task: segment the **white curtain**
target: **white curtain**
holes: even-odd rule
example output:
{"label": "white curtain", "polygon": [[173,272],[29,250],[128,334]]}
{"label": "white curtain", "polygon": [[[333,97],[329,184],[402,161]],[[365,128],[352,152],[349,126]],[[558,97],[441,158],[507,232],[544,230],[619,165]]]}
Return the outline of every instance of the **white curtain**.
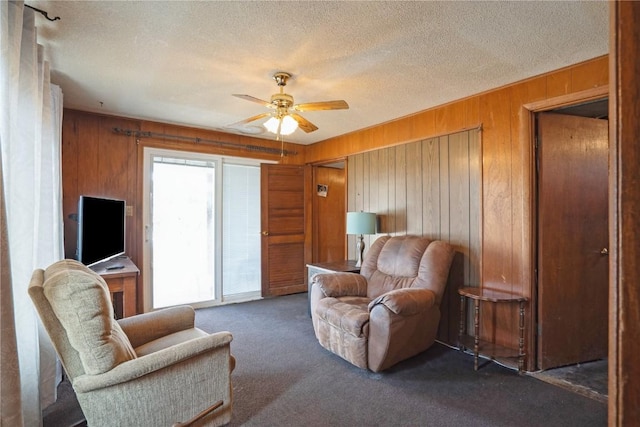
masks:
{"label": "white curtain", "polygon": [[42,47],[38,45],[34,12],[24,6],[23,2],[1,1],[0,6],[0,134],[2,181],[0,204],[6,217],[6,228],[2,228],[0,278],[0,323],[2,348],[0,390],[2,402],[1,425],[22,426],[42,426],[41,409],[54,401],[59,370],[52,347],[41,327],[27,291],[33,269],[45,267],[63,257],[61,165],[62,94],[60,88],[50,83],[48,62],[44,61]]}

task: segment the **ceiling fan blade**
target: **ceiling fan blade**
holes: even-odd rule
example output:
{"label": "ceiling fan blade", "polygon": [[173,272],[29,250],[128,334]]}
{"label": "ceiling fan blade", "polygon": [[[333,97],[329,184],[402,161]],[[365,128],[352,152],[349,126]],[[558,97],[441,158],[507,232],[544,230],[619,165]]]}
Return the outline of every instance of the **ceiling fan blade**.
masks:
{"label": "ceiling fan blade", "polygon": [[234,123],[227,126],[229,127],[233,127],[245,124],[266,117],[270,116],[272,114],[269,112],[265,112],[267,113],[262,113],[248,118]]}
{"label": "ceiling fan blade", "polygon": [[266,101],[249,95],[243,94],[233,94],[233,96],[253,102],[260,104],[266,107],[272,108],[274,107],[271,103]]}
{"label": "ceiling fan blade", "polygon": [[290,115],[298,124],[299,128],[308,133],[312,132],[318,129],[319,128],[303,117],[296,113],[290,113]]}
{"label": "ceiling fan blade", "polygon": [[308,111],[325,110],[329,110],[348,109],[349,107],[346,101],[342,100],[333,100],[335,101],[314,102],[294,105],[293,108],[297,111],[302,111],[300,112]]}

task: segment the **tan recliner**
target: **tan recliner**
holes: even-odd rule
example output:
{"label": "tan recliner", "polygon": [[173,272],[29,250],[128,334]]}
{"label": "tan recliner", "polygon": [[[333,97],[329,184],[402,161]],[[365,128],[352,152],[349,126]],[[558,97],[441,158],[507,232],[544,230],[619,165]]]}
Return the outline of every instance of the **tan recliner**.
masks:
{"label": "tan recliner", "polygon": [[230,352],[231,333],[227,332],[208,334],[194,326],[195,312],[188,306],[170,308],[126,318],[116,321],[107,285],[101,277],[77,261],[63,259],[44,270],[34,270],[29,288],[29,294],[50,337],[75,392],[89,426],[170,426],[174,425],[215,426],[227,424],[231,420],[232,406],[232,394],[230,376],[236,362]]}
{"label": "tan recliner", "polygon": [[360,274],[348,273],[331,273],[315,275],[312,280],[311,299],[312,320],[316,336],[322,346],[358,367],[378,372],[425,350],[434,343],[440,318],[440,306],[455,251],[448,243],[415,236],[385,236],[377,239],[372,245],[363,262]]}

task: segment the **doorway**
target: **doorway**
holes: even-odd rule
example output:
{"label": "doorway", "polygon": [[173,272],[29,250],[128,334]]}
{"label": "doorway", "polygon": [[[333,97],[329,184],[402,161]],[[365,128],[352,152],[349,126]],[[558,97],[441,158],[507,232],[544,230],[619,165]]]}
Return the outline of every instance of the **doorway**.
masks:
{"label": "doorway", "polygon": [[324,164],[313,165],[312,189],[313,247],[312,261],[315,263],[341,261],[347,259],[346,240],[346,161],[342,160]]}
{"label": "doorway", "polygon": [[179,304],[202,303],[219,299],[215,287],[217,249],[215,242],[217,235],[214,211],[217,204],[216,197],[216,162],[180,159],[175,157],[154,156],[151,163],[152,188],[150,204],[150,239],[152,243],[151,258],[151,308],[156,309]]}
{"label": "doorway", "polygon": [[587,381],[593,383],[602,382],[596,377],[603,377],[606,385],[606,361],[608,346],[608,115],[608,101],[604,99],[536,114],[536,199],[537,235],[536,267],[537,289],[536,368],[543,371],[554,370],[554,376],[575,371],[575,367],[586,362],[598,361],[598,367]]}
{"label": "doorway", "polygon": [[143,213],[145,228],[143,251],[144,291],[144,311],[182,304],[189,304],[195,307],[204,307],[232,301],[236,302],[259,298],[261,282],[260,255],[260,165],[257,161],[146,147],[144,151]]}

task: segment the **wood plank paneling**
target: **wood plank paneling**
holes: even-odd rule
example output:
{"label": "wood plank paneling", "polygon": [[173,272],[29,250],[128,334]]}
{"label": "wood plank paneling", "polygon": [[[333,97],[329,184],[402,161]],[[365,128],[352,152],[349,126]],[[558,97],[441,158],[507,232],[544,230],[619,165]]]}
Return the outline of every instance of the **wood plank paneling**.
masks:
{"label": "wood plank paneling", "polygon": [[408,208],[407,203],[408,198],[407,195],[407,175],[408,171],[407,166],[406,149],[406,145],[400,145],[390,149],[395,153],[395,157],[394,192],[393,190],[394,196],[393,208],[395,212],[395,234],[407,234],[407,212]]}
{"label": "wood plank paneling", "polygon": [[546,83],[546,95],[549,97],[555,97],[565,95],[571,92],[571,81],[572,69],[566,69],[547,76],[545,83]]}
{"label": "wood plank paneling", "polygon": [[[476,283],[482,283],[480,274],[482,270],[481,261],[482,263],[482,210],[482,156],[481,149],[482,131],[468,133],[469,141],[469,174],[470,178],[469,183],[469,208],[470,212],[480,212],[481,214],[474,217],[470,215],[469,226],[469,236],[480,236],[479,240],[469,239],[469,268],[467,277],[469,281],[465,286],[470,286]],[[473,179],[470,177],[478,177],[481,179]]]}
{"label": "wood plank paneling", "polygon": [[[350,163],[355,166],[355,180],[358,184],[353,188],[354,192],[353,204],[349,206],[349,211],[364,211],[364,203],[365,195],[364,184],[365,180],[364,169],[365,163],[362,158],[357,159]],[[349,259],[357,259],[356,250],[356,241],[357,237],[354,235],[348,235],[348,247]]]}
{"label": "wood plank paneling", "polygon": [[[65,236],[65,257],[75,258],[77,238],[77,222],[68,218],[77,212],[78,199],[82,195],[123,199],[131,209],[135,212],[136,200],[136,148],[127,137],[118,137],[111,132],[112,127],[119,126],[136,127],[135,123],[129,120],[95,115],[87,115],[72,111],[66,111],[63,122],[63,186],[64,200],[63,209],[65,220],[64,228]],[[133,233],[127,233],[126,244],[127,253],[135,261],[137,250],[137,241]],[[126,218],[126,230],[135,230],[135,219],[132,215]]]}
{"label": "wood plank paneling", "polygon": [[433,234],[433,236],[447,241],[450,234],[450,199],[451,177],[449,173],[450,164],[448,136],[445,136],[438,138],[439,152],[439,165],[438,169],[439,175],[439,181],[440,185],[438,194],[440,199],[439,204],[440,208],[439,217],[439,222],[438,226],[440,231],[438,235]]}
{"label": "wood plank paneling", "polygon": [[[366,183],[368,190],[367,194],[368,196],[368,212],[379,212],[380,210],[379,194],[375,185],[375,183],[368,182]],[[361,160],[370,166],[367,168],[368,174],[367,176],[373,176],[379,169],[379,153],[377,150],[370,152],[364,153]],[[369,245],[376,239],[376,235],[368,236],[367,245]],[[375,234],[382,232],[378,229]],[[355,246],[355,239],[353,244]],[[349,186],[348,182],[346,186]],[[349,259],[355,259],[354,257]]]}
{"label": "wood plank paneling", "polygon": [[[473,130],[460,133],[373,151],[349,157],[349,165],[354,165],[365,174],[349,174],[347,186],[349,193],[362,195],[361,206],[379,215],[383,226],[379,234],[402,235],[408,234],[421,235],[450,242],[457,251],[448,286],[441,307],[442,314],[438,338],[453,345],[457,342],[459,315],[459,299],[456,290],[461,286],[479,286],[480,273],[478,260],[481,259],[480,249],[481,185],[481,153],[479,131]],[[355,254],[355,239],[349,247],[350,254]],[[377,237],[372,236],[366,247]],[[367,187],[372,191],[360,191]]]}
{"label": "wood plank paneling", "polygon": [[396,210],[395,202],[397,189],[395,184],[396,180],[396,152],[395,148],[390,148],[383,151],[387,154],[387,183],[386,187],[387,195],[387,216],[388,220],[387,225],[390,231],[389,233],[393,235],[398,234],[397,223],[397,216],[401,213]]}
{"label": "wood plank paneling", "polygon": [[572,92],[578,92],[590,89],[595,87],[607,85],[609,76],[608,61],[588,61],[571,68],[571,86]]}
{"label": "wood plank paneling", "polygon": [[62,160],[63,182],[63,207],[64,249],[66,258],[75,258],[77,243],[77,221],[70,215],[77,214],[79,177],[78,170],[79,144],[78,145],[79,135],[78,137],[79,130],[76,122],[73,118],[65,116],[62,131],[63,136],[62,141]]}
{"label": "wood plank paneling", "polygon": [[414,235],[422,235],[423,231],[422,210],[423,206],[422,195],[422,165],[421,161],[422,157],[422,146],[420,142],[406,144],[406,193],[405,197],[406,209],[406,233]]}
{"label": "wood plank paneling", "polygon": [[[370,157],[370,153],[365,153],[362,166],[363,166],[363,181],[362,192],[363,196],[361,201],[360,210],[366,212],[371,212],[371,194],[373,190],[371,182],[365,179],[371,172],[371,163],[366,160]],[[372,236],[368,235],[364,237],[364,242],[367,246],[371,243]],[[354,238],[354,248],[356,243]],[[356,257],[349,259],[358,259]]]}
{"label": "wood plank paneling", "polygon": [[[449,181],[450,207],[448,211],[450,221],[448,238],[450,242],[456,244],[457,250],[464,255],[461,260],[462,264],[457,267],[464,272],[463,277],[469,277],[469,260],[471,209],[470,181],[473,179],[478,180],[479,176],[471,177],[469,165],[469,132],[450,135],[448,143],[449,151]],[[480,239],[478,234],[475,239]]]}
{"label": "wood plank paneling", "polygon": [[390,215],[389,208],[389,196],[390,180],[392,176],[395,178],[395,168],[389,168],[389,155],[390,149],[385,150],[378,150],[378,164],[377,168],[378,172],[378,176],[377,185],[372,189],[375,194],[377,205],[375,209],[372,207],[372,212],[376,212],[380,213],[380,217],[378,221],[380,228],[377,233],[386,234],[390,228],[392,221],[389,220]]}
{"label": "wood plank paneling", "polygon": [[439,172],[440,156],[440,147],[438,138],[432,138],[421,143],[422,149],[422,165],[421,169],[423,174],[421,179],[422,187],[422,234],[431,233],[435,236],[440,236],[440,176]]}

